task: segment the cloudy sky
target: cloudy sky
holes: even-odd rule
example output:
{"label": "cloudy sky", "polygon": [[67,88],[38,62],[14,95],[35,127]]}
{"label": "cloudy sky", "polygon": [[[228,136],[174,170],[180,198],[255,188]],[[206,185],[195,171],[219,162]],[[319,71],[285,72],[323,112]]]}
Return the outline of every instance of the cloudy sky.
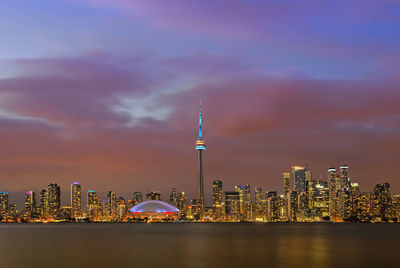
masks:
{"label": "cloudy sky", "polygon": [[395,0],[330,0],[326,1],[210,0],[59,0],[22,1],[2,0],[0,11],[0,191],[10,191],[12,202],[22,202],[24,190],[31,189],[38,191],[53,181],[61,184],[64,203],[69,200],[69,185],[77,179],[85,190],[92,189],[102,193],[112,189],[128,199],[134,191],[160,190],[164,197],[174,187],[186,192],[191,199],[195,195],[197,158],[194,148],[200,99],[203,103],[205,137],[207,144],[205,155],[205,186],[209,195],[212,179],[222,179],[225,191],[238,184],[261,186],[266,190],[282,190],[281,174],[292,166],[308,164],[315,178],[326,178],[327,168],[345,163],[350,166],[352,180],[360,183],[362,191],[370,191],[377,182],[389,181],[394,192],[400,193],[399,169],[400,158],[400,3]]}

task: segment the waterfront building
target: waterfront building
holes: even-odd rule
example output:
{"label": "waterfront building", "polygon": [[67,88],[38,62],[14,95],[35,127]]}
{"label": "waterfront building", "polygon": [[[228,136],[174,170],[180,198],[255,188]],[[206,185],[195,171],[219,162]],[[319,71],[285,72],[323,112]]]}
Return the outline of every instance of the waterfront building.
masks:
{"label": "waterfront building", "polygon": [[97,193],[93,190],[89,190],[87,194],[87,210],[89,218],[97,218],[98,214],[101,214],[100,209],[101,204],[99,204],[100,202]]}
{"label": "waterfront building", "polygon": [[117,200],[116,193],[112,191],[109,191],[107,197],[107,216],[110,220],[111,219],[116,216],[117,210]]}
{"label": "waterfront building", "polygon": [[340,166],[340,178],[341,188],[351,188],[349,173],[349,167],[347,165],[344,165]]}
{"label": "waterfront building", "polygon": [[73,218],[77,218],[81,216],[81,185],[78,183],[80,182],[75,182],[71,184],[71,217]]}
{"label": "waterfront building", "polygon": [[356,203],[356,217],[358,221],[365,222],[369,222],[371,219],[371,201],[372,201],[370,192],[361,192],[358,199]]}
{"label": "waterfront building", "polygon": [[266,209],[265,204],[266,206],[266,200],[263,199],[262,188],[263,187],[256,187],[255,190],[255,221],[260,222],[262,222],[266,220]]}
{"label": "waterfront building", "polygon": [[288,220],[292,222],[296,222],[297,218],[296,219],[298,208],[298,192],[296,191],[292,191],[288,193],[287,200],[287,214]]}
{"label": "waterfront building", "polygon": [[177,192],[176,188],[173,188],[170,195],[170,204],[175,207],[178,207],[178,199]]}
{"label": "waterfront building", "polygon": [[285,172],[284,174],[283,172],[283,181],[284,191],[284,195],[288,195],[287,194],[290,190],[290,174],[289,172]]}
{"label": "waterfront building", "polygon": [[239,193],[235,191],[235,192],[228,191],[226,192],[225,193],[225,216],[227,221],[240,221],[240,195]]}
{"label": "waterfront building", "polygon": [[373,194],[373,216],[374,220],[379,221],[388,221],[392,216],[391,206],[392,206],[391,196],[390,189],[390,184],[388,183],[380,183],[382,184],[378,184],[374,187]]}
{"label": "waterfront building", "polygon": [[186,218],[187,210],[187,199],[185,195],[185,192],[181,192],[179,193],[178,194],[178,204],[177,208],[179,209],[179,217],[180,219],[184,219]]}
{"label": "waterfront building", "polygon": [[294,166],[292,167],[293,185],[293,190],[299,193],[301,192],[305,192],[306,190],[306,167]]}
{"label": "waterfront building", "polygon": [[61,194],[60,187],[55,183],[53,183],[48,185],[45,191],[44,193],[43,191],[44,197],[44,209],[45,213],[44,213],[46,217],[54,217],[58,212],[60,208],[61,204]]}
{"label": "waterfront building", "polygon": [[202,110],[200,107],[199,120],[199,131],[198,138],[195,144],[195,149],[197,150],[198,154],[198,168],[197,189],[197,203],[196,207],[197,209],[196,213],[199,220],[203,219],[204,215],[204,184],[203,163],[203,151],[206,149],[205,145],[205,141],[203,140],[202,119]]}
{"label": "waterfront building", "polygon": [[26,191],[24,196],[25,202],[24,201],[25,208],[25,212],[27,212],[29,214],[33,212],[35,212],[36,208],[36,200],[35,193],[32,191]]}
{"label": "waterfront building", "polygon": [[273,191],[274,192],[267,192],[266,207],[266,218],[268,222],[274,222],[279,220],[279,208],[278,203],[277,192]]}
{"label": "waterfront building", "polygon": [[121,196],[118,201],[117,208],[118,217],[121,221],[122,220],[125,218],[127,211],[127,206],[124,199]]}
{"label": "waterfront building", "polygon": [[223,194],[222,181],[218,180],[214,180],[212,185],[213,195],[213,208],[214,218],[215,220],[219,220],[222,218],[223,214]]}
{"label": "waterfront building", "polygon": [[9,199],[8,192],[0,192],[0,218],[5,216],[8,210],[9,203]]}

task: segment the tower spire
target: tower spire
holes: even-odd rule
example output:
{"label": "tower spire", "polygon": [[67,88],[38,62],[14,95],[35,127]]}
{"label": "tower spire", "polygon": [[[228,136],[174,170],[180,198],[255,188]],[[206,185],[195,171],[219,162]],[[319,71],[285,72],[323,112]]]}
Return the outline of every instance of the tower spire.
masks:
{"label": "tower spire", "polygon": [[202,112],[201,103],[200,101],[200,105],[199,120],[199,140],[202,140]]}

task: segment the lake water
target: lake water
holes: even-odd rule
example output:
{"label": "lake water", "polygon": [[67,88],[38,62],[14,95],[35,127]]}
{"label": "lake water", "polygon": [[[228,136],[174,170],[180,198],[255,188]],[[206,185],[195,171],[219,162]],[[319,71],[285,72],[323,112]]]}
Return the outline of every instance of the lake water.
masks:
{"label": "lake water", "polygon": [[204,267],[400,267],[400,224],[194,224],[93,224],[0,224],[0,267]]}

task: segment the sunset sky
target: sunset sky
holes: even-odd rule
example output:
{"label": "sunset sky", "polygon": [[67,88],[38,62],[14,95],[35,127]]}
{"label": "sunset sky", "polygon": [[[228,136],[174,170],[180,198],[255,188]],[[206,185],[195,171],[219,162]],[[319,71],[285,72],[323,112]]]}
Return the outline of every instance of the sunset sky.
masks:
{"label": "sunset sky", "polygon": [[113,190],[128,199],[136,191],[160,190],[164,201],[173,186],[193,199],[196,188],[197,155],[194,147],[197,131],[199,103],[203,102],[204,120],[204,137],[207,143],[205,154],[205,194],[210,195],[212,179],[222,179],[226,191],[238,184],[262,186],[265,191],[282,190],[281,173],[290,170],[290,166],[308,164],[315,178],[326,178],[327,168],[344,164],[349,164],[352,181],[359,182],[362,191],[371,191],[374,184],[386,181],[391,183],[393,193],[400,193],[400,2],[395,0],[310,0],[306,1],[230,0],[50,0],[28,1],[2,0],[0,6],[0,191],[9,191],[11,202],[22,203],[24,190],[32,189],[37,192],[53,181],[61,184],[63,202],[69,201],[69,185],[76,180],[82,184],[84,193],[90,188],[104,195],[106,191]]}

